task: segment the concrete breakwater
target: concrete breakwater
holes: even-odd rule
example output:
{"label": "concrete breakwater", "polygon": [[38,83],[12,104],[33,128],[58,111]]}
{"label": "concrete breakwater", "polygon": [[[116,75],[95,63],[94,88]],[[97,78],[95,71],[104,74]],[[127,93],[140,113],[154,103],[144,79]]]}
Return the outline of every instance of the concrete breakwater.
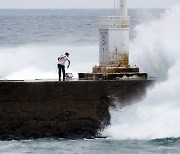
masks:
{"label": "concrete breakwater", "polygon": [[123,105],[127,105],[133,102],[131,101],[137,99],[142,99],[145,95],[147,87],[153,84],[155,81],[145,80],[129,80],[125,81],[78,81],[56,82],[0,82],[0,140],[24,139],[48,137],[57,138],[89,138],[97,136],[99,131],[109,124],[110,120],[109,107],[112,106],[115,100]]}

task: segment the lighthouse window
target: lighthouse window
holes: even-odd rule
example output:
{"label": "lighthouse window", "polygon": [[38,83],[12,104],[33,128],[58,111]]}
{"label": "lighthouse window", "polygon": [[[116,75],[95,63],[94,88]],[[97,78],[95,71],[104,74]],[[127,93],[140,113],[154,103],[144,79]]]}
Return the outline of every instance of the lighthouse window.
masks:
{"label": "lighthouse window", "polygon": [[105,40],[103,38],[102,43],[102,45],[105,45]]}

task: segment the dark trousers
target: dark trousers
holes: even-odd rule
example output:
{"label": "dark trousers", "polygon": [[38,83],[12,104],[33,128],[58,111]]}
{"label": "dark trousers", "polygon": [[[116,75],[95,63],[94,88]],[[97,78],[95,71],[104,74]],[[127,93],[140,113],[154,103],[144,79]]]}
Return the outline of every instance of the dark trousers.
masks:
{"label": "dark trousers", "polygon": [[61,69],[63,73],[63,81],[65,78],[65,66],[60,64],[58,64],[59,76],[59,82],[61,79]]}

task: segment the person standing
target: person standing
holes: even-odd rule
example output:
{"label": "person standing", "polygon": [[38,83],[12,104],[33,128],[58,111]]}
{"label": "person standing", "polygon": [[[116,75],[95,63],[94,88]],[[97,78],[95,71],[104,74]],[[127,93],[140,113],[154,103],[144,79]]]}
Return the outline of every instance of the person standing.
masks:
{"label": "person standing", "polygon": [[65,81],[65,65],[66,61],[68,61],[68,65],[67,68],[69,68],[70,64],[70,60],[68,59],[69,55],[69,54],[67,51],[65,54],[60,56],[59,58],[58,56],[58,63],[59,77],[59,81],[61,81],[61,70],[63,74],[63,81]]}

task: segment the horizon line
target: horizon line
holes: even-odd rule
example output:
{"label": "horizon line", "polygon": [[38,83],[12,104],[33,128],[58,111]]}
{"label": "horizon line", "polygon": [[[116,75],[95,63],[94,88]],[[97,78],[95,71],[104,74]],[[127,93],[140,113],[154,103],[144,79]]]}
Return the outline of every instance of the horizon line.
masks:
{"label": "horizon line", "polygon": [[[35,10],[39,9],[44,10],[42,9],[56,10],[61,10],[59,9],[63,10],[67,10],[72,9],[76,10],[77,9],[83,9],[84,10],[93,9],[91,10],[96,9],[110,9],[114,10],[114,8],[0,8],[0,9],[4,10],[2,9],[19,9],[23,10],[28,9]],[[168,9],[168,6],[167,8],[163,7],[156,7],[148,8],[150,7],[139,8],[133,7],[131,8],[131,7],[127,9]]]}

